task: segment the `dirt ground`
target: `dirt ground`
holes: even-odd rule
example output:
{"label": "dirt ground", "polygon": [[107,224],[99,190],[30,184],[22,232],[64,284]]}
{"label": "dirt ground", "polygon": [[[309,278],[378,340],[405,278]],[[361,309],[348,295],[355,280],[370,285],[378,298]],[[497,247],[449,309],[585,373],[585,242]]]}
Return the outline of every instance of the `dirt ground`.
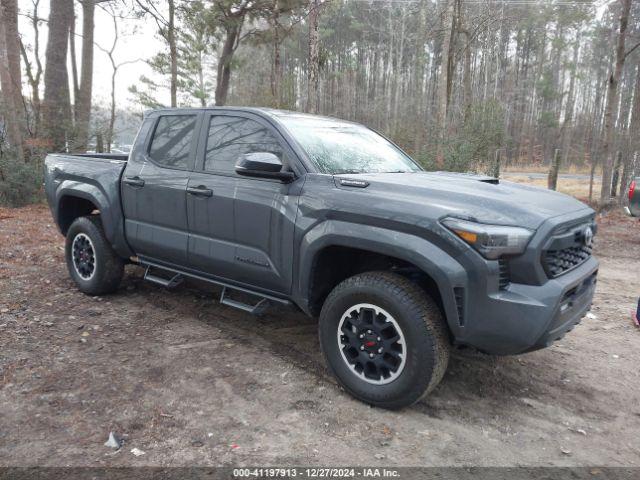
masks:
{"label": "dirt ground", "polygon": [[[15,210],[0,209],[0,466],[260,465],[519,466],[640,466],[640,332],[630,321],[640,290],[640,222],[615,213],[600,217],[596,251],[601,263],[594,313],[559,343],[545,350],[516,357],[495,358],[478,354],[455,354],[442,384],[425,401],[397,413],[368,407],[345,394],[327,373],[319,353],[315,321],[295,311],[273,310],[261,319],[217,304],[217,289],[191,282],[170,291],[142,282],[140,269],[130,266],[118,294],[94,299],[75,290],[63,262],[63,242],[44,205]],[[111,430],[126,437],[126,445],[116,452],[103,445]],[[146,452],[138,457],[130,453],[134,447]]]}
{"label": "dirt ground", "polygon": [[[589,198],[589,178],[587,175],[577,174],[580,178],[568,178],[564,175],[560,175],[558,181],[557,190],[563,193],[574,196],[587,203]],[[519,172],[505,173],[505,179],[512,182],[521,183],[543,188],[547,188],[548,181],[545,174],[536,172],[530,174]],[[600,179],[598,177],[593,186],[592,199],[598,199],[601,191]]]}

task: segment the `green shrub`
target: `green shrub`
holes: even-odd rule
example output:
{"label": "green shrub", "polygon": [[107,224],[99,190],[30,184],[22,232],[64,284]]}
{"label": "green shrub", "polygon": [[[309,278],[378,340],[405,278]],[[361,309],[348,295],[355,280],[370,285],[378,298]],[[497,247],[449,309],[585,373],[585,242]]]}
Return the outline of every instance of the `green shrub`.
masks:
{"label": "green shrub", "polygon": [[464,121],[456,128],[452,128],[446,134],[441,149],[442,158],[441,162],[437,162],[437,139],[434,135],[430,137],[428,133],[437,131],[437,126],[431,125],[427,128],[426,143],[420,151],[411,156],[428,171],[439,170],[457,172],[481,173],[492,175],[497,174],[496,151],[504,147],[508,140],[505,133],[504,109],[498,102],[490,100],[472,105],[466,115]]}
{"label": "green shrub", "polygon": [[501,148],[506,143],[504,117],[504,111],[501,105],[492,100],[472,106],[462,127],[459,131],[449,137],[444,147],[445,167],[449,171],[486,173],[492,173],[494,169],[496,150]]}
{"label": "green shrub", "polygon": [[15,155],[11,152],[4,151],[0,153],[0,206],[18,207],[41,201],[43,197],[42,192],[43,173],[42,164],[37,158],[31,158],[29,163],[18,161]]}

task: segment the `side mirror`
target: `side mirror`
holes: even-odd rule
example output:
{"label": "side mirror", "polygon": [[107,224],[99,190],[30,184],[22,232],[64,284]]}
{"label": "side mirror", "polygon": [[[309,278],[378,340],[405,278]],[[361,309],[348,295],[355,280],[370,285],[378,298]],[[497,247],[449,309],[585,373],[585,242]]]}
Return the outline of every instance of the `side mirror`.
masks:
{"label": "side mirror", "polygon": [[236,164],[235,170],[237,174],[245,176],[251,176],[255,177],[279,179],[283,181],[289,181],[293,180],[295,176],[293,172],[287,171],[282,171],[283,163],[275,154],[268,152],[255,152],[242,155]]}

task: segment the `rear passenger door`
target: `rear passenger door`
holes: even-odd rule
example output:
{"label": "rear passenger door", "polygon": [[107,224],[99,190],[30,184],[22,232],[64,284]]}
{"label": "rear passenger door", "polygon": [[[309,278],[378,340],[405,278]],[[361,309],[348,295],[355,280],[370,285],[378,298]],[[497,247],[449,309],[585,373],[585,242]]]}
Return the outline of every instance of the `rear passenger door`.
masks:
{"label": "rear passenger door", "polygon": [[235,165],[242,154],[254,152],[271,152],[280,158],[286,168],[292,168],[293,153],[278,132],[264,119],[244,112],[216,113],[204,117],[196,166],[188,183],[187,208],[190,233],[188,252],[188,260],[191,267],[218,278],[279,293],[288,293],[291,285],[293,238],[300,181],[286,184],[278,180],[246,177],[235,174]]}
{"label": "rear passenger door", "polygon": [[186,206],[186,190],[190,171],[193,167],[195,156],[198,120],[198,113],[161,115],[155,119],[146,140],[139,139],[139,149],[132,154],[122,179],[122,191],[125,220],[125,231],[128,242],[137,255],[183,267],[187,260],[188,228]]}

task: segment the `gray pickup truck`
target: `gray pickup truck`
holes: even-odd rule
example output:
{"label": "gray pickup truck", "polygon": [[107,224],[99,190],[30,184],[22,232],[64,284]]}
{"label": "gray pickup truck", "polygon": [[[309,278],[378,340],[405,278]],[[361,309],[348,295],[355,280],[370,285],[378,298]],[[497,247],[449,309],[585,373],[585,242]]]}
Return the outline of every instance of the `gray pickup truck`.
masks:
{"label": "gray pickup truck", "polygon": [[591,307],[599,262],[591,255],[595,226],[593,209],[563,194],[476,175],[426,172],[388,139],[359,124],[323,117],[267,109],[225,108],[157,110],[145,116],[130,156],[51,154],[46,159],[46,193],[53,216],[65,238],[68,271],[80,290],[93,296],[116,291],[128,261],[146,268],[145,279],[169,288],[187,277],[222,285],[221,303],[256,313],[270,303],[292,304],[307,314],[319,318],[319,346],[330,369],[347,392],[368,403],[387,408],[399,408],[415,402],[434,388],[443,377],[452,346],[469,346],[491,354],[517,354],[546,347],[572,329]]}

